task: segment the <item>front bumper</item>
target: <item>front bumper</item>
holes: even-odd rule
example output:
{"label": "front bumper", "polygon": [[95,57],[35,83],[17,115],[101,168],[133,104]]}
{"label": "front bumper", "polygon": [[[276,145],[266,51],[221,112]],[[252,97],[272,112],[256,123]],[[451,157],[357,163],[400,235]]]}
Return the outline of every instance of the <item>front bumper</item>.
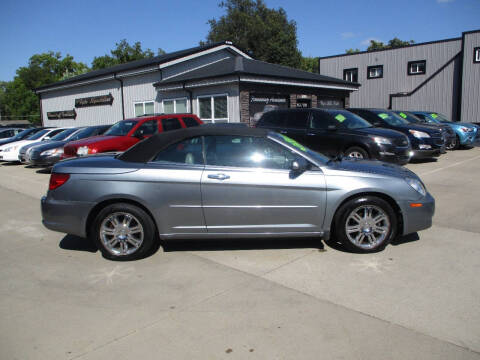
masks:
{"label": "front bumper", "polygon": [[462,145],[471,145],[475,142],[476,138],[476,132],[473,132],[469,133],[465,133],[461,136],[459,136],[461,146]]}
{"label": "front bumper", "polygon": [[[431,194],[427,193],[425,197],[419,201],[402,201],[400,205],[402,209],[403,217],[403,235],[405,235],[426,229],[432,226],[432,221],[435,211],[435,201]],[[420,207],[411,207],[410,204],[414,202],[415,203],[420,203],[423,205]]]}
{"label": "front bumper", "polygon": [[12,151],[14,152],[11,151],[7,152],[1,152],[0,159],[0,161],[17,162],[19,161],[18,156],[18,152]]}
{"label": "front bumper", "polygon": [[400,165],[404,165],[408,163],[410,159],[411,155],[410,153],[411,149],[410,147],[398,147],[390,145],[379,145],[377,150],[376,148],[373,155],[376,159],[383,161],[393,163]]}
{"label": "front bumper", "polygon": [[419,149],[413,150],[413,153],[412,158],[417,159],[422,159],[427,158],[438,157],[443,153],[445,152],[444,147],[442,151],[442,149],[424,150],[417,150]]}
{"label": "front bumper", "polygon": [[41,155],[35,156],[35,155],[28,159],[28,161],[31,165],[38,166],[49,166],[53,165],[59,161],[61,160],[61,156],[50,156],[52,155],[42,156]]}
{"label": "front bumper", "polygon": [[41,200],[41,204],[42,222],[44,226],[50,230],[75,235],[81,237],[86,237],[86,224],[89,213],[94,206],[94,203],[56,200],[44,195]]}

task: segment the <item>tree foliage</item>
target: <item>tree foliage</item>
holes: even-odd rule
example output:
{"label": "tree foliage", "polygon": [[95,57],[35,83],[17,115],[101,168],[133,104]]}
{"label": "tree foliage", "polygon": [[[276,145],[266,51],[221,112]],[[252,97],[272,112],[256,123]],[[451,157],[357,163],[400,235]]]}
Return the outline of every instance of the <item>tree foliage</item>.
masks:
{"label": "tree foliage", "polygon": [[[118,43],[114,44],[117,46],[112,50],[110,52],[111,55],[104,54],[103,56],[95,57],[92,63],[92,70],[102,69],[116,65],[152,57],[156,54],[149,48],[143,50],[140,42],[134,43],[132,47],[125,38]],[[157,52],[158,55],[161,55],[165,53],[160,47]]]}
{"label": "tree foliage", "polygon": [[210,30],[207,36],[206,43],[212,43],[229,40],[258,60],[294,67],[301,67],[301,54],[297,47],[297,41],[296,22],[287,18],[287,14],[283,8],[275,9],[269,9],[262,0],[225,0],[218,5],[225,10],[226,14],[217,19],[209,19]]}
{"label": "tree foliage", "polygon": [[308,71],[314,73],[319,73],[319,58],[317,57],[304,57],[302,56],[301,60],[300,69],[306,71]]}
{"label": "tree foliage", "polygon": [[367,51],[372,51],[376,50],[389,49],[401,47],[413,44],[416,42],[413,40],[405,41],[401,40],[396,37],[390,40],[389,40],[387,44],[384,44],[384,43],[380,41],[370,40],[370,44],[368,48],[367,47]]}
{"label": "tree foliage", "polygon": [[346,54],[350,54],[359,53],[361,50],[357,48],[353,49],[354,48],[351,48],[346,50]]}

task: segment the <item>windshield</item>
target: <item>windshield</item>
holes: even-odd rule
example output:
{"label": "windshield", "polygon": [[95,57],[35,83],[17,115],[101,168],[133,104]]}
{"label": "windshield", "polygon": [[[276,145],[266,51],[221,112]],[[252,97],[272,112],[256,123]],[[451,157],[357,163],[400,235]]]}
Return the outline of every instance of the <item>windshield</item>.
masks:
{"label": "windshield", "polygon": [[366,128],[372,127],[372,125],[368,122],[359,116],[353,113],[346,110],[331,109],[324,110],[334,117],[335,121],[336,120],[344,126],[349,129],[353,129]]}
{"label": "windshield", "polygon": [[436,120],[442,122],[452,122],[443,115],[438,113],[431,113],[430,116],[431,117]]}
{"label": "windshield", "polygon": [[382,119],[387,123],[392,126],[407,125],[409,124],[409,122],[395,113],[388,111],[374,111],[377,116]]}
{"label": "windshield", "polygon": [[420,119],[413,115],[407,112],[397,111],[395,111],[395,113],[404,119],[411,123],[421,123],[422,121]]}
{"label": "windshield", "polygon": [[36,140],[40,138],[47,133],[51,131],[50,129],[44,129],[27,138],[27,140]]}
{"label": "windshield", "polygon": [[63,131],[52,137],[51,138],[50,140],[55,141],[61,141],[63,140],[73,133],[79,129],[73,128],[71,129],[67,129]]}
{"label": "windshield", "polygon": [[273,138],[281,142],[282,143],[286,143],[289,145],[294,147],[301,152],[321,163],[326,163],[329,159],[329,158],[322,154],[309,149],[309,148],[286,136],[275,132],[271,132],[269,135]]}
{"label": "windshield", "polygon": [[35,133],[37,129],[27,129],[22,131],[12,138],[12,139],[19,140],[23,139],[28,136],[30,135],[30,136],[34,133]]}
{"label": "windshield", "polygon": [[115,124],[104,133],[104,135],[117,136],[126,136],[131,129],[138,123],[138,120],[125,120],[119,122]]}
{"label": "windshield", "polygon": [[89,137],[93,134],[96,128],[94,127],[86,127],[88,128],[81,129],[70,138],[67,140],[72,141],[73,141]]}

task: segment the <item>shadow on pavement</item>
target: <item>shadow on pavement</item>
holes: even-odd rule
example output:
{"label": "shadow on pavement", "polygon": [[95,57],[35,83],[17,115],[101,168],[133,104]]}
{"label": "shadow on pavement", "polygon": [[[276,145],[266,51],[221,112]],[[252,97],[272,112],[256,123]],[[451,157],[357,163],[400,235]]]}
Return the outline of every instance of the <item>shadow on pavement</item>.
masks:
{"label": "shadow on pavement", "polygon": [[60,241],[59,246],[60,248],[66,250],[83,251],[90,252],[94,253],[98,251],[97,247],[95,245],[91,240],[72,235],[67,235]]}
{"label": "shadow on pavement", "polygon": [[391,242],[391,246],[392,245],[396,246],[420,240],[418,233],[415,232],[415,233],[410,234],[399,237],[398,237]]}
{"label": "shadow on pavement", "polygon": [[418,164],[425,163],[433,163],[438,161],[438,158],[432,158],[416,159],[414,158],[410,160],[410,163]]}
{"label": "shadow on pavement", "polygon": [[51,167],[47,167],[49,168],[44,168],[37,170],[36,169],[36,173],[41,174],[50,174],[52,169]]}

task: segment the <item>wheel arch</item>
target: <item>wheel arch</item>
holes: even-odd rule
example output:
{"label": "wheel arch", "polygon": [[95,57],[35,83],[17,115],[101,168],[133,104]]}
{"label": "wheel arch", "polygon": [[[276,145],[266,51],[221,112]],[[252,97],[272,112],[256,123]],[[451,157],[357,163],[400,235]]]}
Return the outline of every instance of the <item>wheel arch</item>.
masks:
{"label": "wheel arch", "polygon": [[391,206],[395,213],[397,217],[398,229],[397,235],[403,235],[403,228],[404,224],[403,215],[401,208],[395,200],[390,196],[384,193],[372,191],[368,191],[370,192],[366,192],[356,193],[351,195],[343,199],[336,207],[332,217],[330,221],[330,233],[332,233],[335,228],[334,223],[338,213],[339,209],[347,202],[353,199],[368,196],[372,196],[380,198],[385,201]]}
{"label": "wheel arch", "polygon": [[372,154],[369,148],[369,147],[362,143],[354,142],[350,142],[345,145],[342,150],[343,153],[347,153],[345,152],[350,148],[354,147],[358,147],[362,149],[367,153],[370,158],[372,158]]}
{"label": "wheel arch", "polygon": [[153,222],[155,226],[155,230],[157,235],[159,234],[159,230],[157,222],[151,211],[143,204],[138,201],[127,198],[118,197],[114,198],[106,199],[97,204],[91,209],[86,221],[85,226],[85,232],[88,238],[90,238],[92,225],[95,219],[99,212],[107,206],[118,203],[125,203],[133,205],[138,207],[145,211],[149,215]]}

